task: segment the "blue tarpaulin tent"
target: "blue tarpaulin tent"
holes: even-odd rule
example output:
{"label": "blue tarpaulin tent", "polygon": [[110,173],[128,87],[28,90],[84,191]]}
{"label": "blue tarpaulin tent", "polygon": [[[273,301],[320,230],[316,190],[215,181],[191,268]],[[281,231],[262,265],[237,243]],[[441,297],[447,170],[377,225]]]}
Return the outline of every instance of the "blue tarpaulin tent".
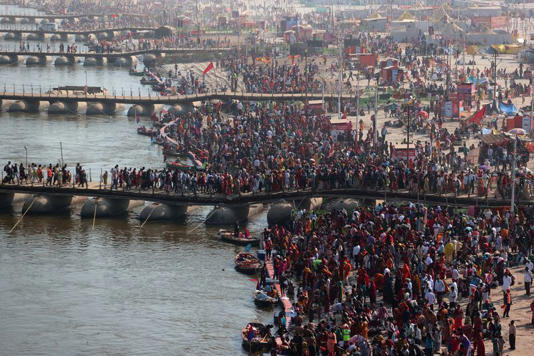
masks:
{"label": "blue tarpaulin tent", "polygon": [[467,78],[467,82],[470,83],[474,83],[475,85],[479,85],[483,84],[487,82],[487,80],[484,76],[484,78],[478,78],[475,76],[471,76]]}
{"label": "blue tarpaulin tent", "polygon": [[516,112],[517,114],[517,110],[514,104],[512,103],[506,104],[501,102],[500,104],[499,102],[499,107],[500,111],[504,113],[506,115],[515,115]]}

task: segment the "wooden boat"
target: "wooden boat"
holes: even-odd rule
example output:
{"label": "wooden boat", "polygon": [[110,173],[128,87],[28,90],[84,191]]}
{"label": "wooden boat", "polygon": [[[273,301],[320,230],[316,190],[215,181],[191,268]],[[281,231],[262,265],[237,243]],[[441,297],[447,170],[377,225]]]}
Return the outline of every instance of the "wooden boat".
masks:
{"label": "wooden boat", "polygon": [[[270,334],[269,328],[258,322],[251,322],[242,329],[242,345],[244,349],[248,352],[269,352],[273,346],[274,342],[273,338]],[[248,339],[250,326],[254,331],[255,336],[250,340]]]}
{"label": "wooden boat", "polygon": [[153,143],[160,145],[164,145],[165,143],[165,139],[162,137],[161,136],[153,138]]}
{"label": "wooden boat", "polygon": [[159,84],[157,80],[153,78],[147,78],[143,77],[140,81],[140,84],[145,85],[155,85]]}
{"label": "wooden boat", "polygon": [[235,267],[236,271],[246,274],[255,274],[261,269],[262,265],[259,259],[256,258],[253,254],[246,252],[242,252],[234,257]]}
{"label": "wooden boat", "polygon": [[271,308],[275,306],[278,302],[278,300],[279,299],[268,296],[264,291],[260,290],[256,290],[254,293],[254,302],[258,307],[263,308]]}
{"label": "wooden boat", "polygon": [[170,169],[183,170],[187,170],[192,169],[192,167],[177,160],[178,161],[168,162],[166,164],[167,168]]}
{"label": "wooden boat", "polygon": [[133,76],[144,76],[145,72],[143,71],[138,71],[132,68],[129,70],[129,74]]}
{"label": "wooden boat", "polygon": [[142,126],[137,128],[137,133],[142,135],[151,136],[149,137],[154,137],[157,133],[156,131],[152,129],[148,129],[144,126]]}
{"label": "wooden boat", "polygon": [[163,154],[167,157],[179,157],[184,156],[179,152],[177,151],[175,147],[164,146],[162,150]]}
{"label": "wooden boat", "polygon": [[220,229],[218,233],[219,238],[223,241],[238,245],[240,245],[244,246],[249,244],[253,246],[258,246],[259,244],[259,238],[248,237],[248,239],[241,231],[238,237],[235,237],[233,232],[224,229]]}
{"label": "wooden boat", "polygon": [[152,90],[155,91],[159,92],[163,91],[166,87],[165,84],[162,84],[158,83],[153,85],[152,86]]}

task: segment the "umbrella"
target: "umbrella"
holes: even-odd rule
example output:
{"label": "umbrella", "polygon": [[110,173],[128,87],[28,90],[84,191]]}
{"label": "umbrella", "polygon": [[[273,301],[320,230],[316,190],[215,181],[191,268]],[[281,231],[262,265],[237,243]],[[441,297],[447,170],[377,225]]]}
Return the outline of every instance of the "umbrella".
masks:
{"label": "umbrella", "polygon": [[420,111],[418,114],[418,116],[421,116],[426,119],[427,117],[428,119],[429,114],[428,116],[428,112],[424,111]]}
{"label": "umbrella", "polygon": [[518,135],[525,135],[527,134],[525,130],[521,128],[514,128],[508,131],[509,134]]}

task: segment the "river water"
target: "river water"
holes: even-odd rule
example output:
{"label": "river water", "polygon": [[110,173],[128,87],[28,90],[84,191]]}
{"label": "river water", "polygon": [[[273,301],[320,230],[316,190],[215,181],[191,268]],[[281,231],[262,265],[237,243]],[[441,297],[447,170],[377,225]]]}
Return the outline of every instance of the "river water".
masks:
{"label": "river water", "polygon": [[[143,354],[174,355],[197,354],[225,355],[242,353],[240,342],[240,329],[252,319],[269,320],[272,313],[259,312],[255,307],[251,296],[256,282],[234,271],[233,259],[239,248],[219,242],[215,236],[217,228],[209,228],[202,224],[211,207],[193,209],[184,221],[169,223],[148,223],[141,229],[136,216],[142,207],[135,208],[126,219],[97,219],[94,230],[91,221],[80,220],[80,205],[74,205],[69,213],[59,216],[26,216],[14,233],[8,233],[21,214],[21,202],[16,202],[12,210],[0,211],[0,354],[10,355],[25,354],[61,355],[82,354]],[[93,181],[98,180],[101,168],[109,170],[115,164],[133,167],[162,167],[163,161],[160,150],[145,137],[136,134],[137,123],[122,112],[114,116],[90,117],[83,115],[49,116],[45,113],[35,114],[10,114],[6,112],[7,106],[4,102],[0,119],[0,162],[3,167],[7,160],[24,162],[26,145],[29,162],[55,163],[61,158],[60,141],[63,147],[63,159],[72,168],[78,161],[91,171]],[[0,67],[0,85],[16,85],[18,92],[22,85],[46,88],[57,85],[96,85],[108,88],[139,87],[138,78],[129,76],[126,69],[109,67],[85,68],[78,64],[72,67],[56,68],[51,62],[44,66],[28,67],[22,64]],[[260,232],[266,224],[265,212],[248,222],[251,233]]]}

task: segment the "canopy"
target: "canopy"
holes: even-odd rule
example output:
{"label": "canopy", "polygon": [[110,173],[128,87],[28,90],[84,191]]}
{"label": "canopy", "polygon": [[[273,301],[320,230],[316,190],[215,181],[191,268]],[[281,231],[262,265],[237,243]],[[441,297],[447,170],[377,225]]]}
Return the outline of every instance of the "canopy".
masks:
{"label": "canopy", "polygon": [[507,104],[501,102],[500,104],[499,102],[499,107],[500,111],[507,115],[514,115],[517,111],[516,107],[515,106],[513,103]]}
{"label": "canopy", "polygon": [[494,135],[490,134],[486,135],[482,135],[480,138],[482,142],[486,144],[491,145],[496,144],[494,145],[499,145],[509,140],[509,138],[506,134],[502,133],[501,133]]}
{"label": "canopy", "polygon": [[415,16],[414,16],[407,11],[406,11],[402,14],[401,14],[397,20],[399,21],[410,20],[416,20]]}
{"label": "canopy", "polygon": [[527,134],[527,133],[524,129],[520,128],[514,128],[510,130],[509,129],[508,134],[509,134],[522,136]]}

